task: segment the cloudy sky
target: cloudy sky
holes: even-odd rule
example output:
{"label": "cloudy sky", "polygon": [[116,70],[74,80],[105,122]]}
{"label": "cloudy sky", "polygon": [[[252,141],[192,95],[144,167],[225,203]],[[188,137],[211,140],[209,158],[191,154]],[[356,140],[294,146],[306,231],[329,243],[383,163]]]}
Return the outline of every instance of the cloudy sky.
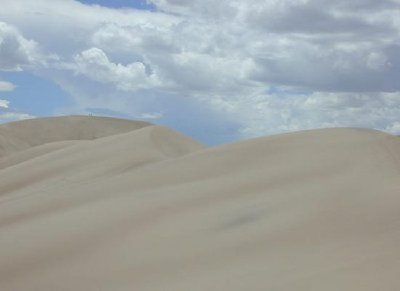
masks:
{"label": "cloudy sky", "polygon": [[0,21],[0,122],[43,116],[66,114],[93,114],[145,120],[175,128],[209,144],[216,144],[263,135],[314,128],[346,126],[375,128],[400,135],[400,0],[394,0],[169,0],[1,0]]}

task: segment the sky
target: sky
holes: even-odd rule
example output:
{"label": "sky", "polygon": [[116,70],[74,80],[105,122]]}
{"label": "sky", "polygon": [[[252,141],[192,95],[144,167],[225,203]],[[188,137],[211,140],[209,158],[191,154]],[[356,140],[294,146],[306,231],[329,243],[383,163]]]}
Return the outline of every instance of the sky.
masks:
{"label": "sky", "polygon": [[379,129],[394,134],[400,134],[400,0],[251,0],[124,0],[1,0],[0,21],[0,123],[36,117],[74,114],[101,115],[143,120],[172,127],[205,143],[214,145],[261,136],[308,129],[334,127],[359,127]]}

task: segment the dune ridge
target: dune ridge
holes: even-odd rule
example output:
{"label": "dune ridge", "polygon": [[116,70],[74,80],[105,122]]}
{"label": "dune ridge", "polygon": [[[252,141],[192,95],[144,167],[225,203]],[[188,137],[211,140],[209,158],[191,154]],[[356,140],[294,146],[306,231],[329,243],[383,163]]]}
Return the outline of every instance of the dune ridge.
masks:
{"label": "dune ridge", "polygon": [[[42,138],[46,143],[23,141],[23,146],[0,158],[0,290],[247,290],[352,291],[399,290],[400,251],[400,139],[380,131],[360,129],[321,129],[260,138],[209,148],[171,129],[147,124],[131,125],[127,121],[120,130],[117,125],[109,132],[89,141],[86,134],[80,140],[74,135]],[[111,120],[98,118],[90,125],[99,128]]]}
{"label": "dune ridge", "polygon": [[89,140],[134,130],[150,125],[151,124],[143,121],[134,121],[107,117],[85,116],[64,116],[60,117],[55,117],[39,118],[8,123],[0,125],[0,157],[33,147],[42,145],[47,143],[51,143],[59,141],[80,140]]}

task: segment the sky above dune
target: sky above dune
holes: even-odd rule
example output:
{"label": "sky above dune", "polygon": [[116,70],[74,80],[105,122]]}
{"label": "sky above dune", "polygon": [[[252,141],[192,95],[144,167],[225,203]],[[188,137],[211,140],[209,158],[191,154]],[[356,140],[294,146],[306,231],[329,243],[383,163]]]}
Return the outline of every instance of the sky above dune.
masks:
{"label": "sky above dune", "polygon": [[369,127],[400,135],[400,1],[396,0],[254,0],[250,1],[228,0],[211,1],[207,0],[86,0],[2,0],[0,14],[0,122],[43,116],[66,114],[85,114],[104,115],[144,120],[173,127],[209,144],[216,144],[263,135],[306,129],[326,127]]}

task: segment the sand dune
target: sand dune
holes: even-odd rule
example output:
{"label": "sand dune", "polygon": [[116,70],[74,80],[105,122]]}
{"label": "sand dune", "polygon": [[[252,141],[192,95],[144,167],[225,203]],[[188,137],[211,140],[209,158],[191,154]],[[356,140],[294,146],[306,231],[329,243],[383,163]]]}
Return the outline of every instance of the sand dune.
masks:
{"label": "sand dune", "polygon": [[113,118],[101,117],[69,116],[63,117],[54,117],[19,121],[0,125],[0,157],[36,146],[59,141],[80,140],[90,140],[115,134],[127,132],[150,125],[149,123],[140,121],[133,121]]}
{"label": "sand dune", "polygon": [[266,137],[210,148],[170,129],[145,123],[93,117],[64,117],[6,124],[0,127],[0,290],[192,290],[355,291],[400,291],[400,138],[377,131],[358,129],[323,129]]}

